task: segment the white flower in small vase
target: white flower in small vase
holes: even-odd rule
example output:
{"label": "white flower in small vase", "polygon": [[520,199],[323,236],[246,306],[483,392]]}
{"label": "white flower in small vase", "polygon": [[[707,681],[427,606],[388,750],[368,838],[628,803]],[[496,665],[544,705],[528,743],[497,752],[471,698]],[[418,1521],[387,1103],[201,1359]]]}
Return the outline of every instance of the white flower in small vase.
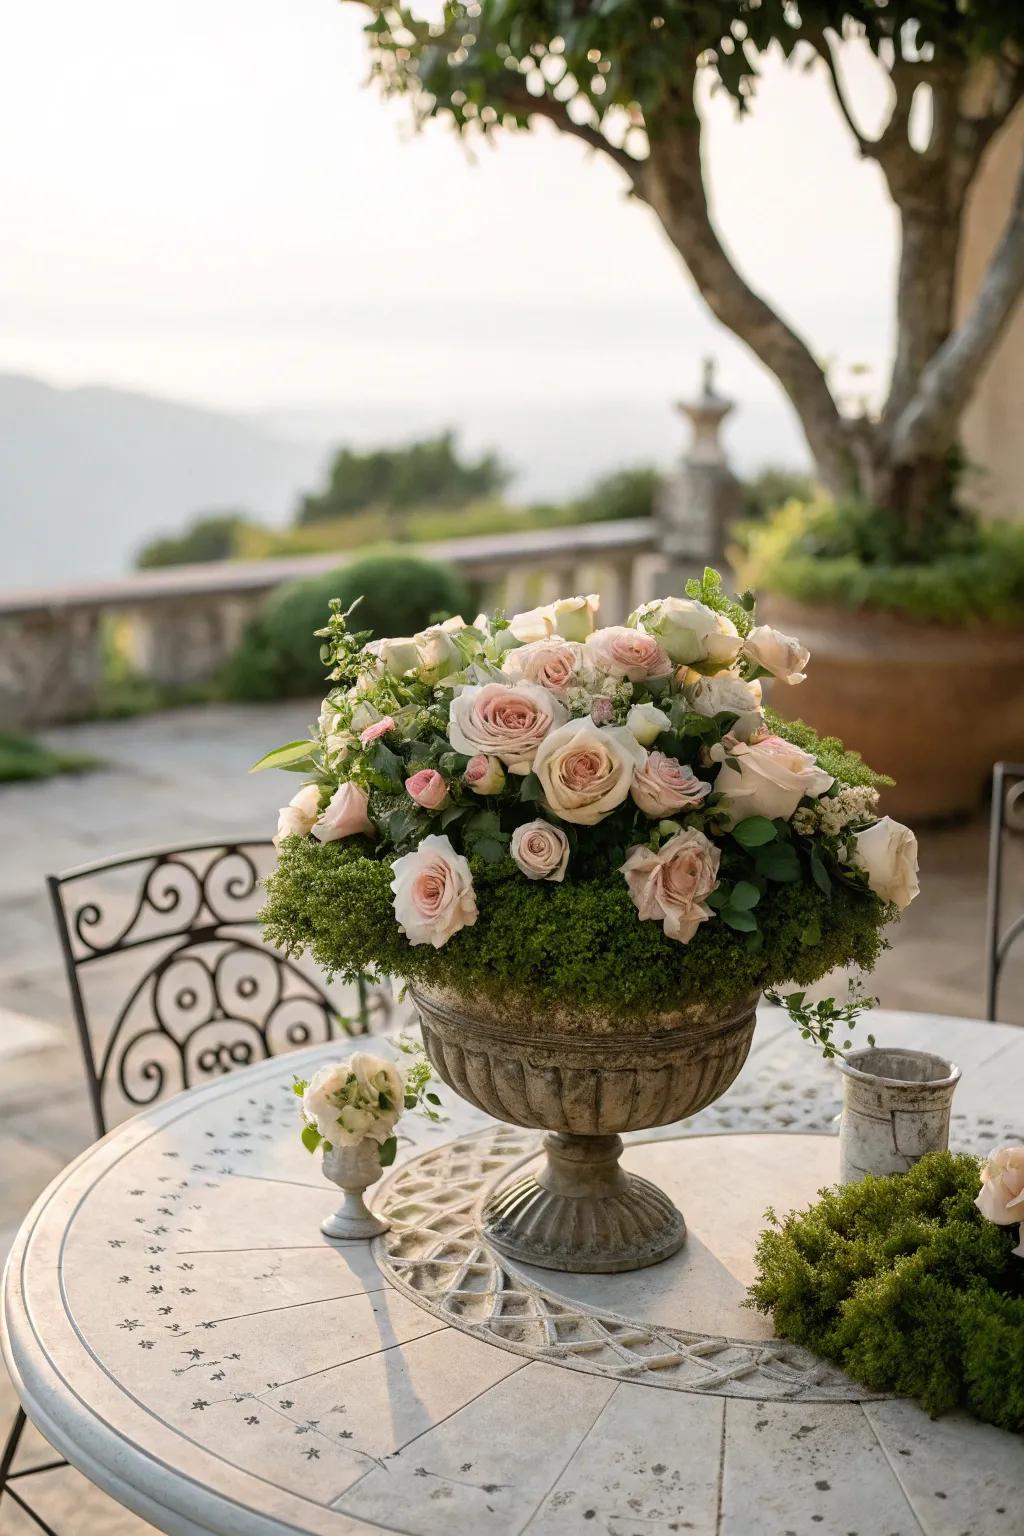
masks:
{"label": "white flower in small vase", "polygon": [[358,1051],[346,1060],[322,1066],[309,1081],[295,1079],[293,1090],[302,1102],[302,1142],[311,1153],[321,1149],[324,1176],[344,1190],[345,1200],[336,1212],[320,1223],[325,1236],[340,1240],[368,1239],[389,1229],[390,1222],[374,1214],[365,1203],[364,1193],[394,1160],[397,1148],[395,1125],[406,1108],[422,1107],[432,1119],[438,1116],[422,1102],[439,1103],[435,1095],[426,1091],[431,1069],[424,1059],[416,1062],[407,1070],[392,1060]]}

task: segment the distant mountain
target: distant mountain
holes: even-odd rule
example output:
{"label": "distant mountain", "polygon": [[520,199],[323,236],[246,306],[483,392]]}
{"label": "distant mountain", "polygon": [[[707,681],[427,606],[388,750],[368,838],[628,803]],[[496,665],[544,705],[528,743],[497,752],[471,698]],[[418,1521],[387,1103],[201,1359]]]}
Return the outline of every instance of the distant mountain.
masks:
{"label": "distant mountain", "polygon": [[104,387],[56,388],[30,377],[0,374],[0,589],[120,575],[130,568],[138,548],[157,533],[176,533],[189,518],[202,511],[238,508],[275,523],[288,520],[298,494],[319,482],[327,455],[324,442],[290,440],[255,422],[142,394]]}

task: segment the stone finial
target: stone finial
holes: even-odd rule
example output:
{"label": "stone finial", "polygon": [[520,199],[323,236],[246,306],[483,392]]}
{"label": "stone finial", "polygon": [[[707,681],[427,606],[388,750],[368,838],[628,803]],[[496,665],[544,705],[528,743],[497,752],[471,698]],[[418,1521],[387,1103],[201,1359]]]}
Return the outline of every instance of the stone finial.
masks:
{"label": "stone finial", "polygon": [[720,436],[722,421],[733,410],[733,403],[717,393],[714,383],[715,359],[709,356],[703,360],[701,395],[693,402],[679,401],[676,408],[690,423],[693,435],[685,460],[687,464],[725,466],[727,462]]}

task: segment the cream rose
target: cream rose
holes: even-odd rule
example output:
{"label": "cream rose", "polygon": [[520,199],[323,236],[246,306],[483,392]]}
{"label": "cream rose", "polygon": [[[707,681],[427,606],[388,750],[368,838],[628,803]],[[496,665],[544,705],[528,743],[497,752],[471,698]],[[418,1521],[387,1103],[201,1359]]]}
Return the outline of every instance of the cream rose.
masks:
{"label": "cream rose", "polygon": [[653,751],[648,756],[645,764],[635,773],[631,788],[632,800],[645,815],[660,818],[670,816],[681,810],[699,806],[711,791],[712,786],[697,777],[689,766],[661,752]]}
{"label": "cream rose", "polygon": [[595,628],[600,602],[598,593],[559,599],[549,606],[556,633],[566,639],[575,642],[582,642]]}
{"label": "cream rose", "polygon": [[453,698],[450,711],[448,738],[454,750],[471,757],[481,753],[498,757],[513,773],[524,774],[530,772],[538,748],[550,732],[568,719],[568,710],[548,689],[529,683],[511,685],[491,684],[465,687]]}
{"label": "cream rose", "polygon": [[730,673],[719,673],[712,676],[691,675],[693,681],[688,683],[685,692],[686,699],[695,713],[707,717],[725,713],[734,714],[737,718],[730,732],[738,741],[749,742],[764,729],[764,717],[761,709],[762,691],[759,681],[748,682]]}
{"label": "cream rose", "polygon": [[526,644],[549,638],[555,631],[555,622],[550,606],[541,606],[513,615],[508,626],[509,631],[520,644]]}
{"label": "cream rose", "polygon": [[369,834],[375,830],[368,817],[368,798],[365,790],[354,783],[342,783],[312,828],[312,834],[321,844],[358,834]]}
{"label": "cream rose", "polygon": [[910,829],[888,817],[884,817],[873,825],[854,835],[853,864],[866,872],[869,888],[884,901],[893,902],[904,909],[919,893],[918,868],[918,847],[916,837]]}
{"label": "cream rose", "polygon": [[393,676],[401,676],[416,669],[419,664],[419,651],[417,640],[412,637],[383,638],[370,642],[365,649],[378,660],[386,673]]}
{"label": "cream rose", "polygon": [[798,640],[766,624],[752,629],[743,641],[740,654],[782,682],[795,685],[805,680],[806,674],[804,670],[810,658],[810,651]]}
{"label": "cream rose", "polygon": [[643,747],[650,747],[661,733],[670,729],[672,723],[666,713],[650,702],[633,705],[628,712],[626,720],[626,727]]}
{"label": "cream rose", "polygon": [[272,841],[275,847],[279,847],[283,838],[294,835],[306,837],[310,834],[319,812],[319,787],[314,784],[304,786],[294,795],[288,805],[279,809],[277,831]]}
{"label": "cream rose", "polygon": [[553,636],[548,639],[528,643],[505,653],[502,662],[502,671],[513,680],[528,682],[546,688],[558,697],[563,698],[576,681],[583,663],[583,648],[581,644],[566,640],[559,636]]}
{"label": "cream rose", "polygon": [[[446,625],[433,625],[415,635],[414,640],[417,650],[416,670],[420,679],[428,685],[433,685],[460,668],[462,661],[461,651],[452,637],[453,632]],[[458,627],[464,627],[460,619]]]}
{"label": "cream rose", "polygon": [[365,1139],[382,1143],[388,1139],[404,1108],[404,1073],[395,1063],[365,1052],[356,1052],[348,1061],[330,1064],[319,1069],[309,1081],[302,1097],[303,1116],[316,1127],[322,1138],[333,1146],[353,1145]]}
{"label": "cream rose", "polygon": [[[742,820],[755,815],[790,820],[803,796],[818,798],[834,783],[833,777],[820,769],[812,755],[777,736],[771,735],[750,744],[733,741],[711,748],[712,759],[723,762],[714,786],[724,797],[730,828]],[[733,767],[722,759],[732,757],[738,766]]]}
{"label": "cream rose", "polygon": [[[405,1085],[405,1071],[398,1063],[365,1051],[357,1051],[349,1058],[348,1066],[364,1095],[371,1100],[376,1100],[379,1117],[390,1116],[392,1126],[404,1111]],[[386,1106],[379,1102],[384,1097],[388,1102]],[[388,1137],[384,1135],[374,1139],[384,1140]]]}
{"label": "cream rose", "polygon": [[1024,1145],[1007,1145],[997,1149],[990,1154],[981,1169],[981,1189],[974,1203],[986,1219],[999,1225],[1009,1225],[1024,1221]]}
{"label": "cream rose", "polygon": [[622,626],[612,626],[595,631],[587,637],[584,649],[585,665],[597,674],[625,678],[632,682],[641,682],[651,678],[666,676],[672,671],[671,659],[657,640],[643,631]]}
{"label": "cream rose", "polygon": [[640,919],[661,921],[665,936],[686,944],[695,936],[700,923],[713,917],[713,910],[703,904],[717,884],[720,850],[697,829],[684,829],[670,837],[656,852],[644,845],[633,847],[621,869]]}
{"label": "cream rose", "polygon": [[521,825],[513,832],[510,848],[511,857],[525,876],[530,879],[560,882],[564,879],[569,855],[568,839],[562,830],[545,821],[539,819]]}
{"label": "cream rose", "polygon": [[622,727],[598,726],[588,717],[564,724],[545,738],[536,755],[533,768],[541,783],[545,802],[550,810],[564,821],[593,826],[628,797],[635,772],[643,766],[647,755],[630,731]]}
{"label": "cream rose", "polygon": [[728,663],[734,660],[740,650],[740,637],[731,621],[695,599],[669,597],[645,603],[630,616],[629,624],[656,637],[676,665],[705,661]]}
{"label": "cream rose", "polygon": [[394,896],[393,906],[396,920],[411,945],[430,944],[437,950],[463,927],[474,925],[477,919],[477,905],[468,861],[456,852],[447,836],[431,834],[423,839],[416,850],[395,860],[391,885]]}

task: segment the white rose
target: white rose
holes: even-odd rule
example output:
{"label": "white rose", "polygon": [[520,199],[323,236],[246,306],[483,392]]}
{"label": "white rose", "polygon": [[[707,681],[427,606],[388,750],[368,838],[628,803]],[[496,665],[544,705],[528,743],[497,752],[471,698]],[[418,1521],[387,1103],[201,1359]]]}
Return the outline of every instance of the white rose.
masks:
{"label": "white rose", "polygon": [[[429,685],[435,684],[451,673],[459,670],[462,660],[460,649],[453,639],[451,630],[442,625],[432,625],[414,636],[418,656],[417,669],[420,680]],[[460,619],[459,626],[464,627]]]}
{"label": "white rose", "polygon": [[631,732],[621,727],[597,727],[589,717],[568,722],[547,736],[536,753],[533,768],[539,778],[547,807],[564,821],[593,826],[628,797],[636,769],[643,767],[647,755]]}
{"label": "white rose", "polygon": [[[833,785],[833,778],[818,767],[812,755],[777,736],[771,735],[751,744],[736,742],[731,738],[711,750],[712,759],[723,763],[713,788],[724,796],[730,828],[748,817],[758,815],[789,820],[803,797],[817,798]],[[733,767],[723,760],[727,756],[732,757],[738,766]]]}
{"label": "white rose", "polygon": [[319,813],[319,787],[313,784],[305,786],[294,795],[288,805],[279,809],[277,832],[272,840],[275,847],[279,847],[283,838],[294,835],[308,836]]}
{"label": "white rose", "polygon": [[569,856],[569,845],[565,832],[547,822],[539,819],[521,825],[513,832],[510,848],[511,857],[525,876],[533,880],[563,881]]}
{"label": "white rose", "polygon": [[741,655],[779,680],[794,685],[803,682],[806,676],[804,670],[810,658],[810,651],[798,640],[766,624],[752,629],[742,643]]}
{"label": "white rose", "polygon": [[405,1106],[405,1072],[397,1063],[367,1052],[356,1052],[349,1059],[348,1068],[355,1076],[362,1094],[373,1106],[373,1124],[368,1134],[379,1143],[388,1139]]}
{"label": "white rose", "polygon": [[640,703],[632,706],[627,714],[626,727],[643,747],[650,747],[661,733],[670,729],[671,721],[665,713],[652,703]]}
{"label": "white rose", "polygon": [[714,917],[714,912],[703,903],[717,885],[720,851],[697,829],[684,829],[670,837],[655,853],[646,844],[632,848],[621,870],[641,920],[661,921],[665,936],[686,944],[695,936],[700,923]]}
{"label": "white rose", "polygon": [[555,621],[550,605],[545,605],[513,615],[508,626],[510,633],[521,645],[549,638],[555,631]]}
{"label": "white rose", "polygon": [[334,1145],[338,1140],[338,1126],[340,1107],[335,1100],[337,1096],[344,1093],[351,1073],[347,1063],[341,1062],[320,1067],[308,1083],[302,1098],[302,1111],[305,1118],[314,1124],[322,1137]]}
{"label": "white rose", "polygon": [[533,641],[506,652],[502,661],[502,671],[512,679],[532,683],[548,689],[562,699],[575,682],[583,664],[583,648],[581,644],[566,640],[556,635],[544,640]]}
{"label": "white rose", "polygon": [[739,652],[740,639],[731,621],[695,599],[668,597],[643,604],[629,618],[629,624],[657,637],[675,664],[690,664],[701,661],[731,662]]}
{"label": "white rose", "polygon": [[371,642],[364,648],[380,662],[385,672],[392,676],[401,676],[416,669],[419,663],[419,652],[417,640],[411,637],[382,638]]}
{"label": "white rose", "polygon": [[498,757],[514,773],[525,774],[530,771],[539,746],[553,728],[568,720],[568,710],[548,689],[529,683],[510,685],[492,683],[479,686],[465,686],[452,700],[449,718],[448,738],[454,750],[471,758],[479,754]]}
{"label": "white rose", "polygon": [[447,836],[431,834],[423,839],[415,851],[397,859],[392,867],[395,918],[411,945],[430,944],[437,950],[463,927],[474,925],[477,919],[477,905],[468,861],[456,852]]}
{"label": "white rose", "polygon": [[764,719],[761,709],[762,691],[759,681],[748,682],[730,673],[719,673],[712,676],[697,676],[685,689],[686,698],[694,712],[702,716],[711,717],[723,713],[735,714],[737,718],[731,732],[738,740],[748,742],[763,727]]}
{"label": "white rose", "polygon": [[853,863],[866,872],[869,888],[885,902],[894,902],[901,908],[907,907],[919,892],[918,871],[918,850],[916,837],[910,829],[888,817],[884,817],[872,826],[854,835]]}
{"label": "white rose", "polygon": [[1024,1145],[1006,1145],[992,1152],[981,1169],[982,1187],[974,1203],[986,1219],[999,1225],[1009,1225],[1024,1221]]}
{"label": "white rose", "polygon": [[582,643],[595,627],[600,603],[598,593],[559,599],[549,607],[556,633],[565,639]]}

